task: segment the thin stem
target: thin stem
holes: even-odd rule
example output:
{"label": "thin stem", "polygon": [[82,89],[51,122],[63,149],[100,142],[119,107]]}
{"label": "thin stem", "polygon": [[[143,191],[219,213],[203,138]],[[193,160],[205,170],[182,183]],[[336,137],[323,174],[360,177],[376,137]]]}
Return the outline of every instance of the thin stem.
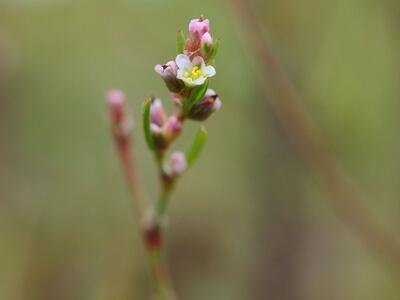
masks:
{"label": "thin stem", "polygon": [[330,152],[317,127],[303,106],[300,98],[295,88],[278,60],[272,51],[268,40],[265,36],[258,18],[252,5],[252,1],[238,0],[228,0],[244,28],[249,42],[263,70],[262,75],[263,82],[260,86],[273,111],[276,115],[296,149],[310,167],[318,176],[329,197],[329,202],[337,215],[360,239],[366,249],[390,268],[400,272],[400,245],[399,240],[384,229],[373,217],[371,212],[364,204],[360,195],[351,183],[334,157]]}
{"label": "thin stem", "polygon": [[169,280],[165,258],[163,254],[162,231],[158,222],[150,225],[150,228],[146,227],[143,221],[143,216],[142,199],[133,153],[130,146],[125,146],[123,147],[119,147],[119,152],[129,189],[132,195],[134,210],[139,221],[138,224],[141,232],[145,237],[144,241],[146,247],[149,264],[151,280],[155,290],[160,300],[176,300],[175,293]]}
{"label": "thin stem", "polygon": [[134,213],[136,214],[136,218],[138,222],[139,228],[141,228],[144,214],[142,202],[142,195],[138,178],[138,175],[136,170],[136,166],[133,153],[131,150],[130,144],[129,146],[119,147],[119,152],[128,187],[130,192],[132,196],[132,202],[134,207]]}
{"label": "thin stem", "polygon": [[165,216],[166,214],[168,205],[170,201],[170,198],[176,179],[169,178],[171,177],[165,172],[164,168],[165,150],[161,151],[155,151],[155,158],[157,163],[160,181],[161,190],[159,199],[158,200],[156,210],[156,222],[160,224]]}
{"label": "thin stem", "polygon": [[162,220],[165,216],[169,202],[170,202],[170,192],[165,190],[161,193],[161,194],[160,198],[157,204],[157,219],[160,223]]}
{"label": "thin stem", "polygon": [[[160,300],[176,300],[175,294],[169,282],[166,264],[162,250],[162,244],[161,227],[157,224],[146,224],[144,221],[144,212],[142,202],[142,196],[134,157],[134,153],[132,149],[132,141],[130,137],[130,130],[126,130],[126,120],[122,117],[113,119],[119,121],[113,123],[113,131],[114,137],[121,163],[129,190],[132,197],[132,202],[139,232],[143,235],[144,245],[147,253],[149,265],[150,277],[155,290]],[[118,107],[118,116],[124,116],[123,111]],[[158,159],[161,166],[162,164],[162,155]],[[114,117],[116,110],[114,110]]]}
{"label": "thin stem", "polygon": [[159,300],[176,300],[176,296],[174,291],[170,283],[170,277],[169,277],[165,258],[162,252],[161,248],[156,248],[149,251],[149,255],[152,275],[155,285],[155,289],[157,293],[160,298]]}

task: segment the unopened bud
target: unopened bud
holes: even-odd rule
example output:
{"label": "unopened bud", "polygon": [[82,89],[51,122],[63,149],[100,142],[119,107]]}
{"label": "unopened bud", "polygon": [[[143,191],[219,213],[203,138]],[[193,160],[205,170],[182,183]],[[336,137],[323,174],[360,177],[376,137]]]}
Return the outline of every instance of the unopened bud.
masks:
{"label": "unopened bud", "polygon": [[156,149],[161,150],[165,150],[169,145],[180,133],[182,129],[182,124],[176,116],[170,116],[168,119],[162,106],[161,100],[157,99],[152,103],[151,112],[151,119],[150,128],[153,138]]}
{"label": "unopened bud", "polygon": [[212,37],[211,36],[207,31],[201,38],[201,45],[202,47],[207,46],[205,47],[211,48],[213,41]]}
{"label": "unopened bud", "polygon": [[202,37],[205,33],[210,31],[210,29],[209,20],[207,19],[200,18],[198,19],[194,19],[190,21],[189,26],[189,34],[192,39],[197,33],[197,38],[199,39],[203,38]]}
{"label": "unopened bud", "polygon": [[125,151],[129,145],[131,141],[130,135],[131,131],[131,121],[125,110],[125,96],[123,92],[119,90],[110,90],[106,96],[106,100],[109,108],[112,131],[115,141],[120,151]]}
{"label": "unopened bud", "polygon": [[160,99],[155,99],[152,103],[150,112],[151,122],[152,126],[154,124],[158,126],[163,126],[167,118],[166,114],[164,110],[163,105]]}
{"label": "unopened bud", "polygon": [[181,123],[176,116],[173,116],[169,117],[163,128],[163,133],[166,140],[171,141],[175,139],[180,133],[182,129],[182,125]]}
{"label": "unopened bud", "polygon": [[106,100],[110,110],[112,121],[115,124],[121,123],[123,121],[124,117],[124,109],[125,97],[124,93],[120,90],[118,90],[114,89],[109,91],[106,96]]}
{"label": "unopened bud", "polygon": [[171,153],[171,158],[168,170],[168,172],[171,177],[175,177],[179,176],[185,171],[187,167],[187,163],[186,158],[183,152],[178,151]]}
{"label": "unopened bud", "polygon": [[193,105],[188,114],[188,118],[193,120],[202,121],[206,120],[213,112],[217,111],[221,108],[222,104],[221,100],[215,92],[214,90],[210,89],[208,89],[204,97],[199,101]]}
{"label": "unopened bud", "polygon": [[184,84],[178,79],[177,78],[177,71],[178,67],[174,61],[171,61],[165,64],[157,64],[155,67],[155,71],[161,76],[169,90],[174,93],[178,93],[184,88]]}

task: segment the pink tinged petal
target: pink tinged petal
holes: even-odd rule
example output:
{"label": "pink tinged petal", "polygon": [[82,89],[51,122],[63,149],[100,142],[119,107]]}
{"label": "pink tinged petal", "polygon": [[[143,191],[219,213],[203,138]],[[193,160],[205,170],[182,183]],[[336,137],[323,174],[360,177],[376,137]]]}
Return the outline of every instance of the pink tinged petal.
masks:
{"label": "pink tinged petal", "polygon": [[187,162],[184,153],[176,151],[171,154],[170,169],[171,175],[174,176],[178,176],[182,174],[186,169],[187,167]]}
{"label": "pink tinged petal", "polygon": [[176,63],[174,62],[176,61],[170,61],[166,64],[176,75],[176,73],[178,69],[178,67]]}
{"label": "pink tinged petal", "polygon": [[160,75],[162,75],[164,71],[163,65],[161,64],[157,64],[154,68],[155,72],[159,74]]}
{"label": "pink tinged petal", "polygon": [[211,36],[207,31],[201,38],[201,45],[203,46],[205,44],[208,46],[212,46],[213,40]]}
{"label": "pink tinged petal", "polygon": [[191,70],[193,67],[189,57],[188,56],[183,54],[178,54],[175,60],[175,61],[179,69],[183,71],[187,69]]}
{"label": "pink tinged petal", "polygon": [[204,60],[201,56],[197,56],[193,58],[192,63],[193,66],[200,65],[201,65],[201,67],[202,69],[204,65],[205,66]]}

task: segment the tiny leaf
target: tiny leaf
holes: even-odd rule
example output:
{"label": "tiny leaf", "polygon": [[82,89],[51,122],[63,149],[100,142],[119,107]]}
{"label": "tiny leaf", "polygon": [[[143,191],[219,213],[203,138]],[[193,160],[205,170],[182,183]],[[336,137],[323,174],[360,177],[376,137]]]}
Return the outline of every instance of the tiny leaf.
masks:
{"label": "tiny leaf", "polygon": [[150,150],[154,150],[154,142],[153,137],[151,133],[150,122],[151,122],[151,118],[150,114],[151,108],[152,98],[150,97],[144,101],[142,115],[142,124],[145,137],[147,144],[150,149]]}
{"label": "tiny leaf", "polygon": [[190,147],[186,152],[186,154],[187,165],[189,169],[197,159],[199,156],[204,146],[207,139],[207,132],[204,126],[201,126],[197,132],[195,137]]}
{"label": "tiny leaf", "polygon": [[185,39],[184,34],[182,29],[179,29],[177,33],[177,50],[178,54],[184,53],[182,52],[184,51]]}

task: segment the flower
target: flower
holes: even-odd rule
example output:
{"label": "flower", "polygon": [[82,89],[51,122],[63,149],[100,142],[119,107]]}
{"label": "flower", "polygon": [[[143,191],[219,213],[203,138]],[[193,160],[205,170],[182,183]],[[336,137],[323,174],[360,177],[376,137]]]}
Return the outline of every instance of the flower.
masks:
{"label": "flower", "polygon": [[178,67],[177,78],[185,82],[187,86],[191,87],[204,84],[208,77],[213,77],[216,73],[214,66],[206,66],[203,57],[197,56],[191,61],[189,57],[183,54],[179,54],[176,58],[176,63]]}
{"label": "flower", "polygon": [[180,92],[184,86],[183,86],[182,82],[177,79],[177,71],[178,67],[174,61],[170,61],[165,64],[157,64],[154,69],[162,78],[170,91],[176,93]]}
{"label": "flower", "polygon": [[203,98],[192,106],[188,114],[188,118],[193,119],[191,120],[203,121],[207,119],[213,112],[217,111],[221,108],[222,104],[221,100],[220,99],[214,90],[210,89],[208,89]]}

